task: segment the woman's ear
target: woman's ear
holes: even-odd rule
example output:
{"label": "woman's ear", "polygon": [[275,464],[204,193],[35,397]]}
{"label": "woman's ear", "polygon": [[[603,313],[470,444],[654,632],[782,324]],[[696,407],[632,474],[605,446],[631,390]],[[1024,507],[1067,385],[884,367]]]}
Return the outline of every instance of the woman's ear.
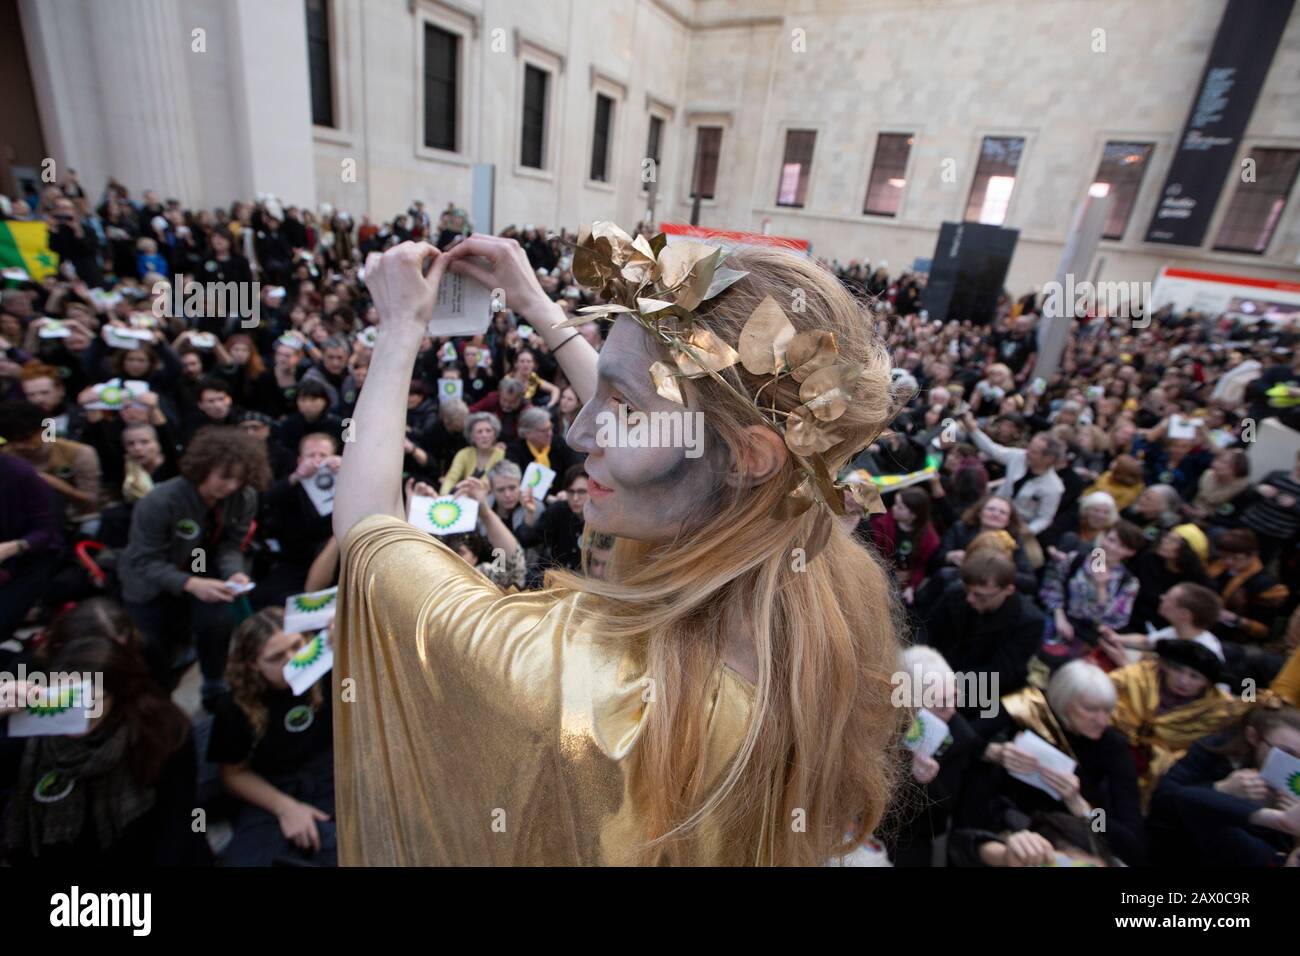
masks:
{"label": "woman's ear", "polygon": [[737,450],[735,459],[728,473],[728,480],[734,486],[747,488],[756,486],[768,480],[781,471],[787,459],[787,449],[783,437],[771,428],[759,425],[746,426],[743,432],[743,442]]}

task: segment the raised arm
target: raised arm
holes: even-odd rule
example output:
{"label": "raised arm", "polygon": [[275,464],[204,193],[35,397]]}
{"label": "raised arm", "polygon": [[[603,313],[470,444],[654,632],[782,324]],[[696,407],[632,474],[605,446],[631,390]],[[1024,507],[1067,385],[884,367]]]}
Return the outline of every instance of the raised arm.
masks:
{"label": "raised arm", "polygon": [[[372,253],[365,263],[365,280],[380,318],[367,388],[361,391],[353,417],[352,441],[346,442],[334,500],[333,529],[341,547],[350,529],[364,518],[377,513],[403,518],[401,483],[406,416],[406,401],[416,357],[430,319],[438,285],[449,261],[428,243],[405,242],[383,253]],[[434,259],[427,277],[422,272],[425,261]]]}

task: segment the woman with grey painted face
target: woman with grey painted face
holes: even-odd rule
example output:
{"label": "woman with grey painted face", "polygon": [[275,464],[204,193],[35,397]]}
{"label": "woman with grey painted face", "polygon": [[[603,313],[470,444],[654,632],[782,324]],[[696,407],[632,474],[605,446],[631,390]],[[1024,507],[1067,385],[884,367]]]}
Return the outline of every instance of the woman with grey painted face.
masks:
{"label": "woman with grey painted face", "polygon": [[[823,506],[786,511],[810,453],[787,444],[809,411],[794,373],[760,375],[746,363],[664,385],[650,376],[675,356],[646,324],[627,314],[616,320],[599,355],[544,294],[522,249],[512,240],[474,234],[441,254],[427,244],[405,243],[368,259],[365,273],[381,317],[370,383],[361,395],[334,502],[334,525],[343,553],[334,673],[357,684],[357,705],[340,709],[337,743],[341,864],[816,864],[849,852],[881,820],[897,775],[890,745],[908,715],[890,706],[891,677],[897,668],[896,610],[887,576],[866,549],[839,526],[827,528]],[[566,440],[587,458],[586,528],[619,538],[601,579],[554,570],[542,591],[505,595],[437,540],[407,524],[400,489],[402,406],[439,283],[448,269],[505,293],[507,306],[542,335],[582,404]],[[894,410],[887,355],[848,292],[816,263],[779,249],[739,248],[726,252],[725,266],[744,274],[693,310],[701,329],[731,347],[767,301],[788,306],[788,323],[853,370],[852,400],[834,408],[815,457],[830,476],[878,435]]]}

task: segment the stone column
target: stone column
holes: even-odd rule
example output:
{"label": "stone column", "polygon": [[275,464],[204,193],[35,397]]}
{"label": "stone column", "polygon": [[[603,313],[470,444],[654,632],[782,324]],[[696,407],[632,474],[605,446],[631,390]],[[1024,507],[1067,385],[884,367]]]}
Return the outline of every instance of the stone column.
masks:
{"label": "stone column", "polygon": [[110,173],[125,183],[137,197],[143,189],[155,189],[161,198],[176,197],[188,206],[202,200],[202,178],[198,160],[194,118],[188,84],[188,57],[208,55],[192,51],[191,31],[201,24],[188,22],[185,12],[188,5],[170,0],[115,0],[88,4],[86,12],[98,89],[98,103]]}

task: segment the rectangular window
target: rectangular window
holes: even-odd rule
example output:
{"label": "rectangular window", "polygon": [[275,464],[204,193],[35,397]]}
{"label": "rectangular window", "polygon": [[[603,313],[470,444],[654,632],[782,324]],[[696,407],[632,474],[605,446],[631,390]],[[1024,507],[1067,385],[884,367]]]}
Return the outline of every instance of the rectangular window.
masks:
{"label": "rectangular window", "polygon": [[429,148],[456,152],[457,140],[458,69],[460,36],[425,22],[424,30],[424,145]]}
{"label": "rectangular window", "polygon": [[1004,223],[1016,180],[1017,171],[1025,141],[1023,137],[983,137],[979,159],[965,214],[965,220],[1000,226]]}
{"label": "rectangular window", "polygon": [[590,180],[607,183],[609,175],[609,160],[610,140],[613,118],[614,102],[611,97],[597,93],[591,161]]}
{"label": "rectangular window", "polygon": [[329,0],[306,0],[306,12],[312,123],[319,126],[335,127],[334,119],[329,20]]}
{"label": "rectangular window", "polygon": [[697,133],[691,196],[699,195],[703,199],[714,199],[717,181],[722,131],[722,127],[698,127]]}
{"label": "rectangular window", "polygon": [[1104,192],[1113,198],[1103,233],[1101,238],[1118,240],[1123,238],[1153,148],[1152,144],[1111,141],[1106,144],[1101,162],[1094,182],[1094,188],[1103,183],[1107,188]]}
{"label": "rectangular window", "polygon": [[914,135],[909,133],[881,133],[878,137],[874,159],[863,210],[864,214],[896,217],[900,208],[910,151],[914,143]]}
{"label": "rectangular window", "polygon": [[[663,124],[663,119],[652,114],[649,118],[649,125],[646,152],[646,158],[651,161],[649,168],[653,171],[654,181],[658,181],[660,170]],[[642,192],[649,190],[649,182],[647,176],[642,175]]]}
{"label": "rectangular window", "polygon": [[817,132],[805,130],[788,130],[778,190],[777,205],[800,208],[804,206]]}
{"label": "rectangular window", "polygon": [[522,140],[520,164],[525,167],[540,169],[544,167],[545,148],[546,115],[550,74],[532,65],[525,65]]}
{"label": "rectangular window", "polygon": [[[1265,253],[1282,214],[1300,169],[1300,150],[1256,148],[1248,154],[1248,160],[1253,160],[1253,181],[1243,181],[1238,183],[1222,221],[1214,245],[1215,250],[1259,254]],[[1244,174],[1250,167],[1240,167]]]}

